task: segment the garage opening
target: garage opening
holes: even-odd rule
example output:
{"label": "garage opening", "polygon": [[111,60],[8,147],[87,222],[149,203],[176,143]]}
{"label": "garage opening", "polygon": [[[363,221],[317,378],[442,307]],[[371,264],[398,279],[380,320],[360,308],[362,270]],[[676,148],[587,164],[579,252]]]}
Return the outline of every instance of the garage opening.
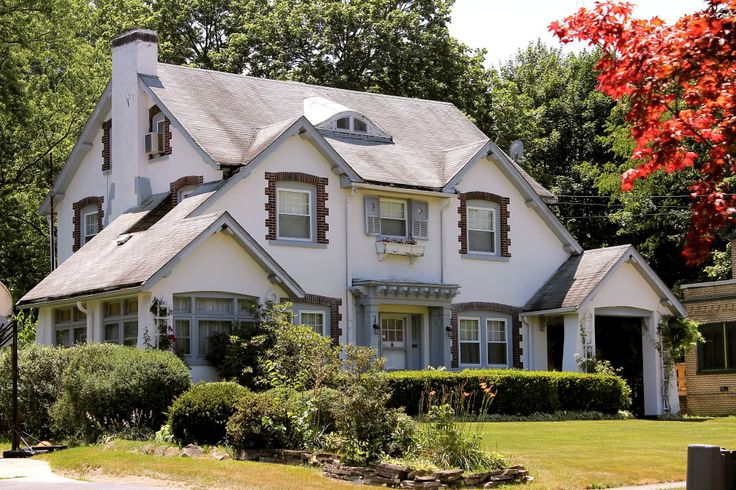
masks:
{"label": "garage opening", "polygon": [[642,340],[642,317],[595,316],[595,336],[596,358],[609,361],[616,368],[622,368],[621,375],[631,388],[632,392],[632,412],[639,417],[644,415],[644,386]]}

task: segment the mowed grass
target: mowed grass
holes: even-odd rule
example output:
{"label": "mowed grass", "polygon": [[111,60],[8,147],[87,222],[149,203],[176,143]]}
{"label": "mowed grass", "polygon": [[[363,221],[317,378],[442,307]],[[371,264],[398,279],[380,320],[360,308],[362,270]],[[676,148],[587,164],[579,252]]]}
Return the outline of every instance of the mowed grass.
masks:
{"label": "mowed grass", "polygon": [[168,484],[197,488],[279,489],[290,490],[303,490],[333,488],[354,490],[355,486],[348,483],[327,479],[321,475],[319,470],[307,467],[228,460],[218,461],[210,459],[153,456],[132,452],[144,444],[116,440],[115,449],[105,449],[100,446],[86,446],[74,448],[45,455],[38,458],[48,461],[54,471],[69,477],[89,480],[100,476],[124,479],[132,477],[161,480],[163,485]]}
{"label": "mowed grass", "polygon": [[[514,463],[524,464],[536,479],[532,484],[523,486],[524,490],[601,488],[628,485],[684,480],[686,476],[687,445],[696,443],[717,445],[736,450],[736,417],[698,421],[656,421],[646,420],[493,423],[474,423],[469,431],[481,434],[484,448],[502,453]],[[290,489],[357,488],[352,484],[326,479],[316,469],[275,464],[147,456],[132,451],[145,443],[117,441],[113,450],[95,446],[80,447],[43,456],[56,472],[88,480],[101,475],[114,478],[139,477],[162,480],[169,483],[201,488]]]}
{"label": "mowed grass", "polygon": [[483,423],[476,427],[482,435],[484,449],[497,451],[511,458],[512,462],[524,464],[536,481],[525,489],[554,489],[599,488],[660,482],[685,481],[688,444],[710,444],[736,450],[736,417],[697,421],[666,421],[644,420],[501,423]]}

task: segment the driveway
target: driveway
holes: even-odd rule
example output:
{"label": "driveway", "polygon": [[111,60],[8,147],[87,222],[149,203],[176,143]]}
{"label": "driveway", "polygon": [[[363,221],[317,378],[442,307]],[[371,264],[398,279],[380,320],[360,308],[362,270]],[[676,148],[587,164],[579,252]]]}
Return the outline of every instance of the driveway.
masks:
{"label": "driveway", "polygon": [[44,461],[29,459],[0,459],[0,489],[21,489],[25,490],[42,488],[46,490],[67,489],[140,490],[144,489],[157,490],[169,490],[170,487],[153,486],[128,483],[86,482],[74,480],[56,475],[51,470],[49,465]]}

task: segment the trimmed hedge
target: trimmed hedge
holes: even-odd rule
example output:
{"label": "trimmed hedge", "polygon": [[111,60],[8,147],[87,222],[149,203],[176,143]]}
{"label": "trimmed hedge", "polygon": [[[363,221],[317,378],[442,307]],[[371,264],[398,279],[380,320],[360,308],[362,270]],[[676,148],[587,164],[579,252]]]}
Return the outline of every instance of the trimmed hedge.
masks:
{"label": "trimmed hedge", "polygon": [[[404,407],[408,414],[417,416],[422,398],[432,390],[436,391],[461,389],[466,392],[479,393],[481,382],[493,386],[496,395],[487,413],[513,415],[530,415],[534,413],[553,413],[557,411],[595,411],[610,414],[629,408],[631,402],[630,389],[620,377],[598,374],[510,370],[465,370],[460,372],[438,371],[399,371],[386,374],[392,393],[389,405],[393,407]],[[481,403],[482,396],[472,397],[477,406]]]}
{"label": "trimmed hedge", "polygon": [[158,429],[166,419],[166,413],[173,400],[192,385],[189,370],[177,356],[171,353],[158,350],[147,350],[110,344],[87,344],[69,348],[71,361],[63,374],[61,396],[51,410],[54,432],[58,435],[68,435],[93,441],[106,432],[136,430],[142,433]]}
{"label": "trimmed hedge", "polygon": [[209,383],[199,383],[178,397],[169,409],[169,423],[175,439],[183,445],[189,443],[214,445],[223,442],[226,436],[226,425],[229,419],[235,412],[238,400],[248,392],[247,388],[233,382],[213,382]]}

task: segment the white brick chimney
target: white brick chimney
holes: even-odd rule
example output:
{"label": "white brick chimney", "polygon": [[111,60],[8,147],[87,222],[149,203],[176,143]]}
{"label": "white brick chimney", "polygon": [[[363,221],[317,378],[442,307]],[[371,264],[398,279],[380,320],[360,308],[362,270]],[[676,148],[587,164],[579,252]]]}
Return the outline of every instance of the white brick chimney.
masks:
{"label": "white brick chimney", "polygon": [[158,37],[155,31],[143,29],[135,29],[117,36],[112,42],[112,91],[111,172],[110,186],[111,213],[114,218],[142,201],[135,184],[136,177],[145,172],[146,158],[144,151],[144,136],[148,131],[148,106],[147,98],[139,86],[138,74],[157,76],[158,50]]}

